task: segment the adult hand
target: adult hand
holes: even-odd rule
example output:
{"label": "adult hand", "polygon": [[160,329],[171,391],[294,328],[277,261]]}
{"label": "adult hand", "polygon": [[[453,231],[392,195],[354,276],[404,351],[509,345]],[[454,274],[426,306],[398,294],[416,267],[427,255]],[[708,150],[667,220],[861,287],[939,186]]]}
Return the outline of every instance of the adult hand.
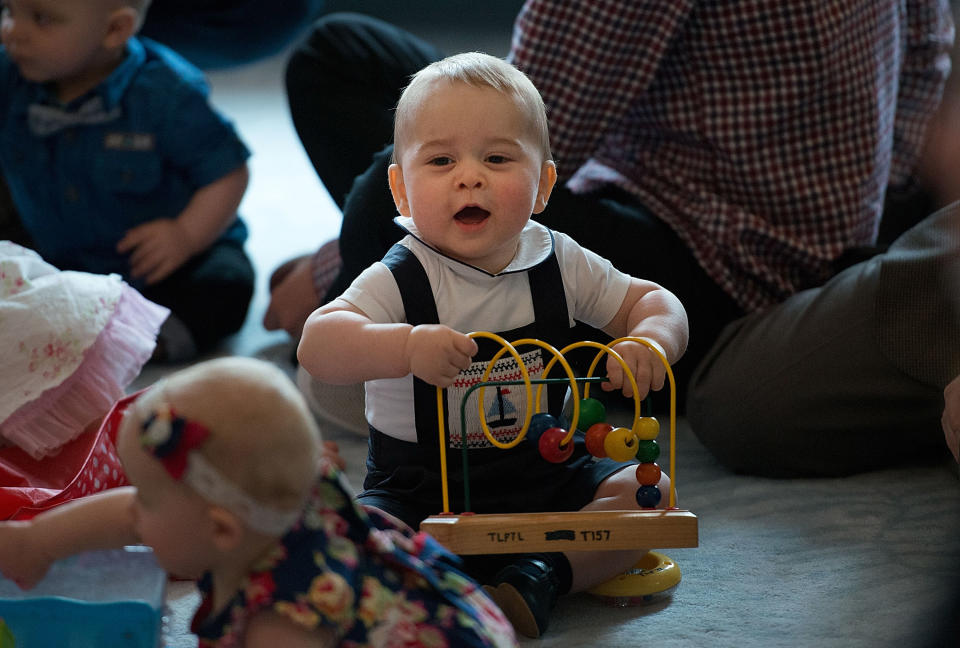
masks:
{"label": "adult hand", "polygon": [[321,305],[314,287],[310,256],[304,256],[293,261],[290,269],[271,289],[270,301],[263,319],[263,327],[268,330],[284,330],[295,340],[299,340],[306,318]]}
{"label": "adult hand", "polygon": [[117,251],[121,254],[129,254],[131,276],[135,278],[144,278],[148,286],[160,282],[182,266],[195,252],[184,230],[175,219],[158,219],[140,225],[127,231],[117,245]]}
{"label": "adult hand", "polygon": [[942,426],[947,444],[956,460],[960,463],[960,375],[947,385],[944,392],[945,405],[942,417]]}

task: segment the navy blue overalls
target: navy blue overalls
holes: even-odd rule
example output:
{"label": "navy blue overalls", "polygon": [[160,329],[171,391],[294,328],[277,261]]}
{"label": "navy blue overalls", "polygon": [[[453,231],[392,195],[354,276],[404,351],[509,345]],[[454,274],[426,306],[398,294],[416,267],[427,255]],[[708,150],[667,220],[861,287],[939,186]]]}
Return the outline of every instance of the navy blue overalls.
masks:
{"label": "navy blue overalls", "polygon": [[[525,440],[515,448],[505,450],[491,446],[478,426],[467,422],[471,510],[476,513],[498,513],[578,510],[591,501],[601,481],[624,466],[608,459],[596,460],[587,453],[581,433],[576,435],[574,455],[565,464],[553,464],[543,459],[535,445]],[[359,500],[395,515],[416,529],[424,518],[442,511],[442,502],[436,388],[414,377],[415,415],[418,443],[401,441],[370,427],[368,472]],[[559,263],[553,251],[544,261],[527,270],[534,308],[534,323],[513,330],[496,333],[509,342],[529,337],[545,340],[559,350],[572,340]],[[439,324],[435,300],[424,267],[410,250],[397,243],[383,259],[397,281],[409,325]],[[509,386],[505,395],[492,386],[485,388],[485,416],[494,436],[506,441],[515,437],[522,424],[525,405],[524,386]],[[461,465],[460,410],[458,400],[443,415],[448,429],[447,461],[451,512],[463,512],[463,485]],[[457,383],[479,380],[488,362],[502,347],[490,339],[475,338],[479,348],[472,366],[460,374]],[[533,346],[519,348],[529,369],[531,359],[541,367],[550,360],[550,353]],[[516,363],[508,353],[497,362],[497,379],[516,373]],[[565,386],[550,396],[550,412],[558,415]],[[475,422],[477,413],[476,390],[465,408]],[[558,365],[550,372],[550,377],[566,376]]]}

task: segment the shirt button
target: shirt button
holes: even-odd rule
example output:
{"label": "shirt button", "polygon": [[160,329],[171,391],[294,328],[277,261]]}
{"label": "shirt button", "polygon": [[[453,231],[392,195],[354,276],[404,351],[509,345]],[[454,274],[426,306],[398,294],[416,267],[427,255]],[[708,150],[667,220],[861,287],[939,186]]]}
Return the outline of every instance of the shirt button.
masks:
{"label": "shirt button", "polygon": [[65,190],[65,197],[67,201],[73,203],[77,202],[79,195],[77,190],[74,185],[68,185]]}
{"label": "shirt button", "polygon": [[64,136],[65,140],[69,143],[75,143],[77,136],[75,130],[71,129],[65,130]]}

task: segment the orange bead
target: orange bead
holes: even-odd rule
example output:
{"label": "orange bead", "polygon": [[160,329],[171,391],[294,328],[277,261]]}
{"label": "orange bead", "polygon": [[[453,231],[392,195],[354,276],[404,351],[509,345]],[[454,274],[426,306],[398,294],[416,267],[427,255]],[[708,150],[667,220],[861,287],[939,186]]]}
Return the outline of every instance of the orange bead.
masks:
{"label": "orange bead", "polygon": [[593,456],[599,458],[603,458],[607,456],[604,446],[605,439],[610,431],[614,429],[613,426],[605,422],[600,422],[592,425],[588,428],[585,434],[585,442],[588,452]]}
{"label": "orange bead", "polygon": [[637,465],[636,474],[637,483],[643,486],[654,486],[658,484],[661,478],[662,471],[658,464],[654,463],[641,463]]}

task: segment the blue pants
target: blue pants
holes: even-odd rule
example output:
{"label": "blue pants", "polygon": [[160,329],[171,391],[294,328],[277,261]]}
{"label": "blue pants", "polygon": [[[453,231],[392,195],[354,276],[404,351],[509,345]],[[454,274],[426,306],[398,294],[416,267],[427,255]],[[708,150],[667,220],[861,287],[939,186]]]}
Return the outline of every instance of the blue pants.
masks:
{"label": "blue pants", "polygon": [[141,33],[172,48],[202,69],[221,68],[247,63],[276,53],[303,33],[324,8],[324,0],[283,0],[279,2],[266,0],[153,0]]}

